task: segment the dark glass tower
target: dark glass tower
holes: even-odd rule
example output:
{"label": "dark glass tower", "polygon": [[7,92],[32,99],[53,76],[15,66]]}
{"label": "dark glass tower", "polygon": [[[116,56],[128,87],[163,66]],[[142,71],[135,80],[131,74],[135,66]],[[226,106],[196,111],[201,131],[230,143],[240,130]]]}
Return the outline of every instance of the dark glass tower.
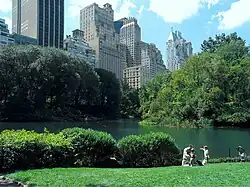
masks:
{"label": "dark glass tower", "polygon": [[38,44],[44,46],[49,46],[59,48],[63,48],[64,26],[64,0],[12,0],[12,31],[15,33],[34,38],[38,38]]}

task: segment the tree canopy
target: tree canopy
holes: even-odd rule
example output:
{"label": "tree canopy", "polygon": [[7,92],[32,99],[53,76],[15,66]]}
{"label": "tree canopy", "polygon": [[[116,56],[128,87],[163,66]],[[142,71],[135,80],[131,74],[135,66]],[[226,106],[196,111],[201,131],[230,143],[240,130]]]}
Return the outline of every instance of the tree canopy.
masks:
{"label": "tree canopy", "polygon": [[215,35],[215,38],[209,37],[208,40],[204,40],[202,44],[201,43],[201,48],[202,52],[214,52],[219,48],[224,45],[228,44],[232,42],[240,42],[243,46],[245,45],[245,41],[240,37],[238,36],[236,32],[235,32],[228,35],[227,35],[224,33],[217,35]]}
{"label": "tree canopy", "polygon": [[[121,93],[119,83],[114,74],[105,70],[94,70],[88,62],[78,57],[74,57],[70,56],[65,52],[61,50],[52,48],[43,48],[36,46],[5,46],[0,49],[0,114],[1,120],[8,121],[34,121],[64,119],[81,120],[88,116],[100,117],[107,116],[114,118],[119,115],[119,111]],[[94,110],[98,107],[98,112]]]}
{"label": "tree canopy", "polygon": [[187,60],[184,67],[172,73],[168,72],[155,78],[151,82],[141,89],[140,94],[140,99],[143,119],[149,121],[156,122],[163,125],[182,125],[189,124],[198,126],[211,125],[240,125],[247,126],[250,121],[250,59],[248,55],[248,50],[243,41],[235,33],[227,36],[223,35],[220,37],[216,36],[215,45],[211,46],[207,44],[202,46],[204,52]]}

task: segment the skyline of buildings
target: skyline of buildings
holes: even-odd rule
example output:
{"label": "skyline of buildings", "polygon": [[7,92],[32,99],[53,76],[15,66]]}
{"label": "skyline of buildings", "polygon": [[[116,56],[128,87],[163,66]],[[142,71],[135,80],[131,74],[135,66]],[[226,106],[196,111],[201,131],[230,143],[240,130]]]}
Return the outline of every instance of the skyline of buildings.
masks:
{"label": "skyline of buildings", "polygon": [[[123,77],[125,82],[131,87],[135,88],[139,88],[144,85],[150,80],[155,77],[159,73],[161,73],[166,70],[165,66],[163,62],[161,53],[159,49],[153,44],[149,44],[145,42],[141,41],[141,29],[138,23],[136,18],[132,17],[128,18],[124,18],[120,20],[115,22],[115,25],[119,23],[120,31],[120,42],[124,47],[124,53],[126,58],[125,61],[125,67],[123,73]],[[123,24],[120,23],[123,22]]]}
{"label": "skyline of buildings", "polygon": [[123,80],[123,71],[124,59],[121,46],[119,40],[119,34],[115,33],[114,20],[114,10],[112,9],[112,5],[107,3],[102,6],[104,7],[99,7],[99,4],[94,3],[84,8],[80,12],[80,30],[84,31],[84,37],[91,47],[96,51],[96,68],[101,68],[113,72],[119,80]]}
{"label": "skyline of buildings", "polygon": [[[157,48],[155,44],[145,42],[141,40],[141,29],[136,18],[130,17],[114,21],[114,11],[111,4],[105,3],[102,7],[95,3],[89,5],[80,10],[80,18],[79,27],[72,31],[73,35],[67,35],[63,39],[64,31],[63,27],[64,25],[64,0],[41,0],[37,1],[19,0],[13,0],[12,9],[12,29],[13,33],[11,37],[18,44],[37,44],[43,46],[49,46],[64,49],[71,55],[84,57],[94,68],[101,68],[113,72],[120,81],[126,81],[132,88],[139,88],[153,78],[159,73],[166,71],[166,67],[162,58],[161,51]],[[166,63],[169,70],[173,71],[183,66],[186,59],[192,55],[192,43],[187,41],[182,37],[180,32],[174,32],[172,31],[167,42],[167,49],[168,57]]]}
{"label": "skyline of buildings", "polygon": [[96,63],[95,52],[89,45],[84,38],[84,32],[78,29],[74,29],[76,30],[72,31],[72,36],[68,34],[64,40],[64,47],[63,49],[67,51],[70,55],[74,56],[78,56],[85,59],[90,63],[92,67],[95,67]]}
{"label": "skyline of buildings", "polygon": [[64,32],[64,0],[30,0],[32,1],[26,0],[12,0],[12,32],[21,35],[37,39],[39,45],[43,46],[47,46],[59,48],[63,48]]}
{"label": "skyline of buildings", "polygon": [[191,56],[193,55],[193,52],[192,43],[187,41],[182,37],[182,33],[179,31],[173,31],[173,28],[171,28],[171,31],[167,42],[166,43],[166,51],[167,57],[166,61],[167,69],[171,70],[169,71],[174,71],[179,69],[184,66],[185,61]]}

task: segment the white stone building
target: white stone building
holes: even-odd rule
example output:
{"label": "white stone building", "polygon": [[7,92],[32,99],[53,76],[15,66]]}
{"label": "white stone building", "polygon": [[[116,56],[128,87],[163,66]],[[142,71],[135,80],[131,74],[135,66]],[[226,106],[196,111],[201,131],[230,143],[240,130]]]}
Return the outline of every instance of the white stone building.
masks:
{"label": "white stone building", "polygon": [[167,67],[170,71],[174,71],[182,67],[187,59],[188,57],[192,56],[193,51],[192,44],[191,42],[187,42],[182,36],[181,32],[177,31],[173,32],[173,29],[170,33],[168,40],[166,44],[167,48],[167,62],[166,60]]}
{"label": "white stone building", "polygon": [[115,33],[114,22],[114,11],[111,5],[107,3],[102,7],[100,7],[95,3],[94,3],[84,8],[80,11],[80,29],[84,31],[84,38],[89,44],[96,52],[96,58],[97,62],[96,64],[96,68],[101,68],[115,73],[117,78],[122,80],[123,76],[123,69],[124,61],[121,46],[119,42],[119,36]]}
{"label": "white stone building", "polygon": [[96,61],[95,55],[95,51],[91,48],[84,38],[84,32],[78,29],[72,31],[72,36],[66,36],[66,38],[64,41],[64,50],[65,50],[70,54],[74,56],[78,56],[83,58],[87,60],[93,67],[95,67]]}
{"label": "white stone building", "polygon": [[0,46],[4,45],[13,44],[15,41],[11,36],[8,29],[8,25],[6,24],[4,19],[0,18]]}

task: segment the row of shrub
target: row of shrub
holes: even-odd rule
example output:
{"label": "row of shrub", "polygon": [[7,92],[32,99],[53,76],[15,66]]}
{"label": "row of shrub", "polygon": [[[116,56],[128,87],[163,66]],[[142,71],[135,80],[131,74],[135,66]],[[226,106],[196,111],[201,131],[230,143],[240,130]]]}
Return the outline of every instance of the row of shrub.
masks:
{"label": "row of shrub", "polygon": [[[211,159],[210,158],[209,163],[213,164],[222,163],[230,163],[239,162],[241,161],[240,157],[225,157],[223,158],[219,158]],[[245,161],[248,162],[250,162],[250,157],[247,157]]]}
{"label": "row of shrub", "polygon": [[9,130],[3,131],[0,135],[0,168],[7,171],[12,170],[18,170],[39,168],[62,167],[102,167],[100,166],[110,167],[114,159],[110,159],[111,157],[115,157],[121,167],[149,167],[168,166],[180,164],[179,160],[181,159],[180,149],[177,146],[173,138],[167,134],[163,133],[153,133],[142,135],[134,135],[126,137],[117,142],[110,134],[103,132],[78,128],[73,128],[69,129],[65,129],[57,134],[50,133],[46,129],[44,133],[37,133],[33,131],[19,130]]}

